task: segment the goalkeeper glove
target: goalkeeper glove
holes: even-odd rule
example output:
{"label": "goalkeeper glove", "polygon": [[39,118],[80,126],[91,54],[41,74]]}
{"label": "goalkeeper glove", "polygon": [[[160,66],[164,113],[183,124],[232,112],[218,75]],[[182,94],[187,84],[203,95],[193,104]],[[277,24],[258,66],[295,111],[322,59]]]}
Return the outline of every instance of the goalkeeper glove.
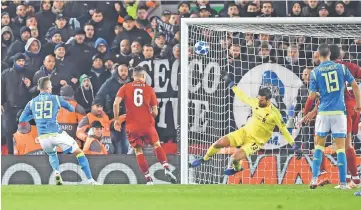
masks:
{"label": "goalkeeper glove", "polygon": [[235,84],[233,80],[231,78],[229,74],[225,71],[221,71],[221,76],[223,80],[224,80],[226,85],[228,88],[232,88]]}
{"label": "goalkeeper glove", "polygon": [[303,153],[301,149],[297,147],[296,143],[294,143],[292,147],[293,151],[294,150],[296,157],[297,160],[301,159],[303,154]]}

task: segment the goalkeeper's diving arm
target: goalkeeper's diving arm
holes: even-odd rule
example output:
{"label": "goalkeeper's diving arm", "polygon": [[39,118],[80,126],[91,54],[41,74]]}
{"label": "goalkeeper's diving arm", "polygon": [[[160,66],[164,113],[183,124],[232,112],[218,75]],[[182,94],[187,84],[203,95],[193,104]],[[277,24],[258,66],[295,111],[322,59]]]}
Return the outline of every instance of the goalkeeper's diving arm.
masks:
{"label": "goalkeeper's diving arm", "polygon": [[245,103],[250,106],[251,106],[252,102],[252,99],[244,93],[241,89],[237,87],[233,80],[231,79],[229,74],[227,72],[223,71],[221,73],[222,78],[225,82],[225,83],[228,87],[228,88],[232,89],[232,90],[235,94],[237,98],[238,98]]}

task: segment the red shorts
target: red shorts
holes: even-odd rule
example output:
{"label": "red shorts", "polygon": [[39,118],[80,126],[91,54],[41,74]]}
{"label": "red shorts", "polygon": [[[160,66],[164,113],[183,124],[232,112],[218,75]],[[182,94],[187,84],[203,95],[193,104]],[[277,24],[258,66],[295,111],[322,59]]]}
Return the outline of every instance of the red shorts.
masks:
{"label": "red shorts", "polygon": [[347,133],[357,134],[358,132],[358,125],[360,121],[360,113],[354,111],[354,108],[356,104],[356,101],[352,100],[348,101],[344,101],[346,102],[347,122]]}
{"label": "red shorts", "polygon": [[138,147],[144,147],[144,145],[151,144],[153,144],[160,140],[157,132],[155,128],[153,127],[149,127],[148,129],[140,130],[142,131],[127,130],[128,141],[133,148]]}

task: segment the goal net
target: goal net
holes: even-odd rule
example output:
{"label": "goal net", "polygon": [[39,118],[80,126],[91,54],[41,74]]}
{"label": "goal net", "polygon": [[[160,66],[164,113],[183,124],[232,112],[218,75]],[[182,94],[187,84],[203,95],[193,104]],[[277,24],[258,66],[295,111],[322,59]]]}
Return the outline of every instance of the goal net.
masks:
{"label": "goal net", "polygon": [[[314,145],[314,121],[308,125],[304,124],[298,127],[298,123],[302,118],[302,110],[308,95],[308,76],[311,70],[320,63],[316,50],[320,43],[338,44],[342,50],[343,60],[361,65],[361,18],[229,18],[207,19],[181,19],[181,91],[180,96],[181,110],[180,114],[181,166],[181,175],[182,183],[208,184],[308,184],[311,179],[312,152]],[[229,72],[234,80],[243,91],[251,97],[256,97],[259,89],[263,87],[269,87],[273,94],[272,103],[280,109],[284,121],[291,132],[298,146],[302,148],[305,154],[301,160],[296,160],[294,153],[276,128],[271,139],[258,153],[251,156],[243,163],[244,170],[233,176],[229,177],[225,176],[223,172],[231,163],[231,154],[238,148],[224,148],[208,162],[197,168],[192,168],[188,165],[191,161],[204,155],[210,145],[220,137],[243,126],[252,114],[251,108],[236,98],[232,92],[225,85],[220,76],[222,70]],[[328,173],[321,175],[333,183],[338,183],[338,171],[331,137],[327,140],[326,158],[322,168]],[[205,42],[209,48],[208,53],[201,54],[193,48],[201,41]],[[354,143],[358,158],[357,163],[361,163],[360,136],[354,135]]]}

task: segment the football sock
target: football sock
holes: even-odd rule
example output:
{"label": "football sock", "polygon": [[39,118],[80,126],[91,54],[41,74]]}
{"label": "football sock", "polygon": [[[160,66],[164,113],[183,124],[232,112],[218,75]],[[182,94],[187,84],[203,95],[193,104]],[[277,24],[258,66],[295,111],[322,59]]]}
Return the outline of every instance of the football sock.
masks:
{"label": "football sock", "polygon": [[165,169],[168,168],[167,158],[165,153],[162,147],[158,147],[154,149],[155,154],[158,160]]}
{"label": "football sock", "polygon": [[85,153],[81,153],[76,156],[76,157],[80,166],[81,166],[81,168],[84,172],[86,176],[88,179],[92,179],[92,176],[89,164],[89,162],[85,155],[83,154]]}
{"label": "football sock", "polygon": [[340,183],[342,184],[346,184],[347,166],[346,158],[345,149],[339,149],[336,151],[337,155],[337,164],[339,171],[339,175]]}
{"label": "football sock", "polygon": [[313,178],[317,178],[319,174],[320,170],[320,166],[322,161],[322,155],[324,148],[323,146],[316,145],[313,157],[312,166],[312,176]]}
{"label": "football sock", "polygon": [[136,157],[137,162],[139,167],[141,171],[144,175],[148,175],[149,174],[148,167],[149,169],[147,161],[145,158],[144,154],[142,152],[141,154],[137,154]]}
{"label": "football sock", "polygon": [[357,176],[358,174],[356,160],[356,156],[354,148],[349,148],[347,149],[346,150],[347,166],[347,167],[349,170],[352,176]]}
{"label": "football sock", "polygon": [[208,161],[210,158],[211,157],[217,153],[220,149],[219,148],[215,148],[212,144],[212,146],[210,146],[206,154],[203,158],[205,161]]}
{"label": "football sock", "polygon": [[242,164],[243,160],[239,160],[241,161],[233,161],[233,166],[236,171],[240,171],[242,167]]}
{"label": "football sock", "polygon": [[56,152],[49,154],[49,160],[50,164],[54,171],[59,172],[59,160]]}

